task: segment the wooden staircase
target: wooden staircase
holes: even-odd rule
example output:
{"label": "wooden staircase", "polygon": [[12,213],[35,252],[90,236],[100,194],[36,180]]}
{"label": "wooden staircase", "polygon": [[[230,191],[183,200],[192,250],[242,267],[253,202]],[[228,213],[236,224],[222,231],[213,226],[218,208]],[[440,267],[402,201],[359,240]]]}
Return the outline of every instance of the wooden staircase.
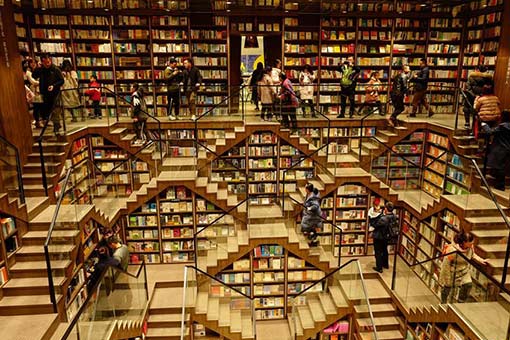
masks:
{"label": "wooden staircase", "polygon": [[[252,312],[251,308],[242,306],[249,299],[245,298],[230,298],[222,297],[222,298],[211,296],[208,291],[198,291],[197,298],[193,314],[193,319],[208,328],[231,340],[255,339],[254,326],[252,318]],[[241,306],[235,308],[239,303]]]}
{"label": "wooden staircase", "polygon": [[330,285],[325,292],[309,293],[305,294],[306,303],[296,307],[293,313],[289,313],[287,320],[291,335],[296,335],[296,339],[300,340],[304,340],[315,337],[318,332],[339,320],[352,313],[352,307],[346,299],[344,292],[339,285]]}

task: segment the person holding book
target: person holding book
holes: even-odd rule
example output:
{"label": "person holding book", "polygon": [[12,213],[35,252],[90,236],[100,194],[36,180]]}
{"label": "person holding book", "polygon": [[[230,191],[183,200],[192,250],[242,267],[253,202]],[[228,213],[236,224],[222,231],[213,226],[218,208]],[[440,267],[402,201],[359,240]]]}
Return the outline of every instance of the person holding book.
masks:
{"label": "person holding book", "polygon": [[44,54],[41,58],[42,67],[38,67],[32,74],[33,78],[39,80],[39,89],[43,99],[43,104],[42,115],[46,121],[51,117],[53,124],[53,128],[55,135],[59,136],[60,132],[62,115],[61,98],[61,88],[64,83],[64,78],[60,69],[53,64],[51,56],[48,54]]}
{"label": "person holding book", "polygon": [[201,85],[202,81],[202,77],[200,72],[198,68],[194,64],[192,58],[184,58],[184,65],[185,69],[184,74],[184,83],[185,91],[188,102],[191,117],[192,121],[196,119],[196,102],[198,91]]}
{"label": "person holding book", "polygon": [[443,250],[444,257],[441,266],[439,276],[439,283],[441,287],[441,303],[447,303],[453,287],[459,289],[457,302],[462,303],[468,299],[470,291],[472,287],[472,280],[469,269],[470,267],[470,259],[486,265],[487,261],[479,256],[474,251],[474,236],[468,232],[460,231],[453,237],[453,242],[445,246]]}
{"label": "person holding book", "polygon": [[412,103],[413,108],[410,117],[415,117],[419,107],[421,111],[421,105],[425,106],[428,113],[428,117],[433,117],[434,113],[431,109],[427,100],[426,95],[429,79],[430,71],[425,58],[420,58],[420,70],[415,74],[411,77],[410,82],[414,83],[414,93]]}
{"label": "person holding book", "polygon": [[264,67],[262,63],[258,62],[255,70],[253,71],[251,76],[249,80],[249,85],[251,88],[251,96],[252,94],[251,100],[254,105],[255,103],[255,110],[259,112],[259,101],[258,84],[259,82],[262,78],[264,74]]}
{"label": "person holding book", "polygon": [[314,187],[312,183],[308,183],[305,187],[306,192],[306,196],[303,205],[304,205],[303,214],[301,222],[301,230],[308,238],[310,246],[318,246],[317,236],[318,238],[318,233],[322,228],[323,221],[322,220],[322,212],[320,206],[320,198],[318,189]]}
{"label": "person holding book", "polygon": [[[167,110],[167,114],[170,120],[176,120],[179,114],[180,104],[180,93],[181,87],[183,80],[183,72],[178,68],[176,58],[170,58],[167,66],[164,72],[164,77],[167,83],[167,99],[168,103]],[[172,114],[172,107],[174,110],[174,114]]]}
{"label": "person holding book", "polygon": [[131,93],[132,116],[134,127],[136,132],[137,138],[133,143],[133,145],[140,145],[145,143],[147,139],[145,129],[145,125],[148,117],[147,114],[147,108],[145,103],[143,89],[139,87],[138,83],[134,83],[131,88]]}
{"label": "person holding book", "polygon": [[[298,101],[291,82],[284,73],[280,73],[280,77],[279,77],[281,85],[279,97],[281,105],[282,117],[282,122],[284,127],[287,128],[291,127],[293,130],[297,130],[297,125],[296,110],[298,106]],[[290,117],[290,123],[288,122]]]}
{"label": "person holding book", "polygon": [[76,114],[79,109],[81,105],[80,99],[78,91],[78,77],[76,72],[73,67],[72,63],[67,59],[63,61],[61,68],[64,79],[64,83],[62,87],[62,98],[64,110],[70,112],[72,118],[71,121],[73,122],[77,122]]}
{"label": "person holding book", "polygon": [[365,102],[360,108],[358,112],[359,114],[363,114],[363,110],[367,107],[375,107],[380,115],[384,115],[383,106],[380,100],[379,96],[379,92],[381,89],[381,82],[379,79],[379,72],[372,72],[370,76],[370,80],[367,84],[365,92]]}
{"label": "person holding book", "polygon": [[358,77],[361,71],[359,67],[354,65],[354,56],[349,56],[340,67],[340,71],[341,77],[340,82],[341,94],[340,92],[341,108],[341,112],[336,118],[345,118],[345,114],[347,105],[347,100],[349,100],[349,117],[352,118],[354,114],[355,110],[355,93],[357,82]]}
{"label": "person holding book", "polygon": [[394,108],[393,112],[389,118],[388,116],[388,123],[392,126],[396,126],[398,121],[397,120],[398,115],[405,111],[404,99],[408,91],[406,78],[403,72],[403,69],[401,65],[395,65],[394,68],[397,73],[396,73],[392,79],[390,93],[390,97]]}
{"label": "person holding book", "polygon": [[465,120],[465,129],[469,130],[471,127],[470,121],[472,116],[473,118],[476,112],[474,108],[474,102],[476,97],[482,95],[482,90],[484,85],[489,85],[493,86],[493,79],[492,75],[488,72],[488,68],[484,65],[478,65],[474,71],[469,74],[464,91],[463,111]]}
{"label": "person holding book", "polygon": [[101,96],[101,86],[97,81],[97,76],[93,73],[90,77],[89,81],[90,81],[89,87],[90,88],[85,91],[85,93],[90,99],[92,103],[93,113],[89,114],[89,118],[97,118],[101,119],[102,115],[100,106]]}
{"label": "person holding book", "polygon": [[266,67],[262,76],[258,83],[258,88],[259,86],[258,92],[260,95],[261,107],[262,105],[261,114],[261,119],[271,121],[272,117],[273,101],[276,96],[276,92],[274,88],[271,76],[271,67]]}
{"label": "person holding book", "polygon": [[301,71],[299,75],[300,91],[300,96],[302,103],[302,109],[303,117],[306,117],[306,108],[309,107],[310,109],[312,118],[316,117],[315,111],[313,109],[314,84],[315,76],[311,67],[308,63],[304,67],[303,71]]}

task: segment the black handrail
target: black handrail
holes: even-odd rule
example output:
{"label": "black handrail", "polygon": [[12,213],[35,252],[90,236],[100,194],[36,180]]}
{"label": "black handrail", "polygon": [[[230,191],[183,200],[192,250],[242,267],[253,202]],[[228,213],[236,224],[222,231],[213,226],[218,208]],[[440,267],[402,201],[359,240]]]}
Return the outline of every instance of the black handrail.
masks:
{"label": "black handrail", "polygon": [[13,144],[7,140],[7,139],[0,135],[0,141],[1,141],[6,144],[13,148],[15,152],[16,162],[17,175],[18,183],[18,189],[20,197],[20,201],[22,205],[26,202],[25,197],[23,181],[22,176],[22,170],[19,152],[18,148]]}
{"label": "black handrail", "polygon": [[317,281],[313,284],[305,289],[295,296],[295,298],[302,295],[316,285],[323,282],[324,281],[346,266],[353,262],[360,261],[357,259],[351,259],[342,265],[326,275],[320,280]]}
{"label": "black handrail", "polygon": [[[142,269],[144,269],[144,275],[146,266],[145,260],[143,260],[136,274],[132,274],[116,266],[108,265],[105,269],[101,274],[99,278],[89,290],[92,291],[96,290],[104,278],[108,271],[107,269],[110,268],[124,274],[134,278],[138,279],[140,275]],[[95,294],[87,294],[86,298],[77,312],[70,323],[62,337],[61,340],[66,340],[74,328],[74,327],[79,320],[82,314],[87,307],[89,302]],[[148,290],[146,285],[146,295],[148,298]]]}
{"label": "black handrail", "polygon": [[252,298],[234,287],[230,286],[227,286],[225,283],[211,275],[195,266],[191,265],[186,265],[187,268],[190,268],[195,270],[206,276],[211,279],[217,282],[223,286],[228,287],[229,289],[234,291],[241,295],[250,300],[254,300],[256,298]]}
{"label": "black handrail", "polygon": [[58,199],[48,232],[44,245],[45,261],[46,260],[48,281],[49,285],[50,299],[53,305],[53,311],[57,314],[57,303],[54,288],[54,284],[51,263],[49,251],[49,246],[51,238],[62,203],[62,202],[73,168],[72,167],[67,170],[65,178],[64,183],[61,190],[61,193]]}
{"label": "black handrail", "polygon": [[[485,177],[482,173],[478,165],[474,159],[471,159],[473,166],[480,177],[482,181],[488,192],[491,199],[496,206],[504,221],[508,229],[510,230],[510,222],[507,216],[501,207],[487,181]],[[506,277],[508,272],[508,268],[510,252],[510,239],[507,240],[507,246],[505,256],[501,285],[504,286],[506,282]]]}
{"label": "black handrail", "polygon": [[[343,234],[343,229],[331,221],[329,221],[323,217],[321,216],[319,216],[322,221],[332,225],[334,228],[338,229],[340,238],[340,240],[342,240]],[[303,204],[293,198],[289,196],[290,199],[296,203],[304,208],[306,208]],[[338,264],[340,267],[341,259],[341,251],[339,251],[338,260]],[[332,245],[333,249],[334,249],[335,245],[334,246],[334,241],[332,238]],[[333,250],[333,254],[334,254],[334,252]]]}

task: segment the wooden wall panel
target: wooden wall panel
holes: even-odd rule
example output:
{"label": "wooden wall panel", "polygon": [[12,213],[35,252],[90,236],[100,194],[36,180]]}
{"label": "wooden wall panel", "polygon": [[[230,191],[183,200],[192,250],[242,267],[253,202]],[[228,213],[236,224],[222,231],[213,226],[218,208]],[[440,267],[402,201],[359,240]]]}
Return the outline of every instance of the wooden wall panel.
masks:
{"label": "wooden wall panel", "polygon": [[23,163],[32,148],[32,139],[31,122],[32,118],[29,114],[25,96],[23,77],[21,66],[21,60],[18,49],[16,30],[13,13],[13,6],[11,0],[6,0],[0,8],[0,134],[12,143],[18,147]]}
{"label": "wooden wall panel", "polygon": [[497,61],[494,79],[495,79],[495,90],[502,103],[502,107],[505,109],[510,109],[510,1],[504,0],[504,12],[502,18],[502,29],[500,43],[497,57]]}

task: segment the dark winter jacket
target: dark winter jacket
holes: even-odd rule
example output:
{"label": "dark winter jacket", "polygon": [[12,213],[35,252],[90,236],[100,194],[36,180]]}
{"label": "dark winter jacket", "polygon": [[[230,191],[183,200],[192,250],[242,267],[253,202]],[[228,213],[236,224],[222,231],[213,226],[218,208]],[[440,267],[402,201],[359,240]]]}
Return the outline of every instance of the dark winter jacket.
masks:
{"label": "dark winter jacket", "polygon": [[137,117],[136,118],[140,121],[146,121],[148,117],[146,111],[147,113],[147,108],[145,104],[145,101],[142,95],[137,91],[135,91],[131,96],[131,102],[133,106],[132,115],[133,118]]}
{"label": "dark winter jacket", "polygon": [[408,93],[408,88],[406,78],[402,73],[397,73],[392,79],[391,91],[391,95],[398,96],[402,96]]}
{"label": "dark winter jacket", "polygon": [[379,240],[386,240],[386,235],[388,228],[392,225],[394,221],[394,220],[398,218],[392,213],[388,213],[390,214],[385,214],[376,219],[373,224],[374,230],[373,234],[373,238]]}
{"label": "dark winter jacket", "polygon": [[319,195],[312,193],[305,199],[304,203],[305,209],[304,207],[303,214],[301,224],[301,231],[307,231],[311,230],[314,226],[317,227],[322,228],[322,212],[320,206],[320,199]]}
{"label": "dark winter jacket", "polygon": [[415,84],[415,90],[418,91],[423,91],[427,89],[427,87],[429,80],[429,70],[428,66],[424,66],[416,75],[416,77],[411,78],[410,81]]}
{"label": "dark winter jacket", "polygon": [[201,84],[202,82],[202,77],[198,68],[194,66],[192,66],[190,70],[185,69],[184,74],[184,82],[185,88],[187,92],[194,92],[198,91],[198,86],[197,88],[196,84]]}
{"label": "dark winter jacket", "polygon": [[488,73],[484,73],[477,71],[473,71],[475,72],[470,73],[466,85],[466,91],[474,97],[482,95],[482,89],[484,85],[493,85],[492,75]]}
{"label": "dark winter jacket", "polygon": [[172,69],[171,67],[167,67],[164,72],[164,76],[167,82],[168,91],[171,92],[175,92],[179,91],[179,84],[183,83],[184,77],[183,72],[179,69],[178,68]]}
{"label": "dark winter jacket", "polygon": [[[39,80],[39,84],[40,92],[43,96],[56,96],[60,93],[60,89],[64,82],[64,78],[60,69],[56,66],[52,64],[49,68],[41,67],[34,70],[32,77]],[[50,86],[54,86],[53,90],[49,93],[48,88]]]}
{"label": "dark winter jacket", "polygon": [[491,168],[498,169],[504,169],[506,162],[510,157],[510,122],[505,122],[500,124],[491,131],[491,134],[493,134],[493,141],[490,146],[488,160],[488,164]]}

